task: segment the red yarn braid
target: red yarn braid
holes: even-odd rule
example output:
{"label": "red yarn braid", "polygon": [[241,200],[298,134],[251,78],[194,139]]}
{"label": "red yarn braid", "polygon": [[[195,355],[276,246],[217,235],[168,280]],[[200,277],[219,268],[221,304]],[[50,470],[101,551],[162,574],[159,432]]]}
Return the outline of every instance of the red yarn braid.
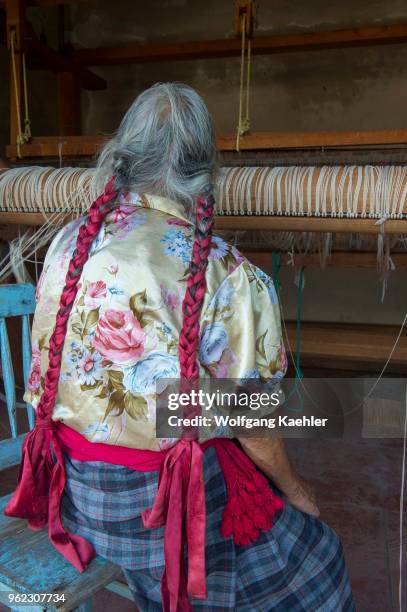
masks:
{"label": "red yarn braid", "polygon": [[[65,469],[63,456],[52,419],[60,373],[62,352],[66,334],[68,320],[78,288],[78,284],[84,266],[88,258],[91,245],[97,235],[110,208],[109,204],[117,198],[117,192],[113,189],[114,177],[107,184],[104,192],[91,206],[86,220],[79,230],[75,252],[68,269],[54,328],[49,345],[49,364],[45,377],[44,389],[36,411],[36,421],[34,429],[28,433],[24,440],[17,487],[4,512],[6,515],[28,519],[30,527],[34,529],[42,528],[48,523],[49,536],[52,543],[79,571],[83,571],[95,554],[92,546],[83,537],[65,532],[60,515],[60,503],[65,484]],[[55,462],[51,453],[51,447],[54,453]]]}
{"label": "red yarn braid", "polygon": [[109,204],[117,198],[117,192],[113,189],[114,177],[107,184],[103,195],[97,198],[90,208],[85,222],[80,228],[77,239],[75,251],[66,275],[65,286],[62,292],[54,330],[49,342],[49,365],[45,377],[44,390],[40,399],[36,412],[37,421],[47,420],[51,418],[56,398],[60,373],[62,354],[67,328],[67,324],[78,289],[78,285],[83,268],[89,256],[90,247],[100,231],[103,221],[111,208]]}
{"label": "red yarn braid", "polygon": [[199,376],[199,369],[197,361],[197,353],[199,345],[200,328],[199,323],[201,310],[206,290],[205,274],[208,262],[208,257],[211,249],[212,231],[214,219],[214,197],[210,194],[207,198],[201,197],[197,199],[195,239],[193,246],[186,291],[182,305],[183,317],[179,340],[180,368],[181,379],[196,380]]}

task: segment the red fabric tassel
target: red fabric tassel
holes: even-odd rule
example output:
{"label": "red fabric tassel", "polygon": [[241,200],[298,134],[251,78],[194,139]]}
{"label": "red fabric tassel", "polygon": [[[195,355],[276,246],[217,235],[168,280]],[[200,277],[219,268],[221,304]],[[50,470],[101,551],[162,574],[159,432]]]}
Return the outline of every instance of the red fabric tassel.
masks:
{"label": "red fabric tassel", "polygon": [[[197,599],[207,599],[205,569],[205,496],[202,466],[202,449],[196,441],[183,439],[168,451],[160,472],[158,490],[152,507],[141,514],[145,528],[155,528],[165,526],[164,543],[165,568],[161,583],[163,612],[188,612],[192,611],[188,596]],[[186,578],[184,552],[185,534],[188,551],[188,578]]]}
{"label": "red fabric tassel", "polygon": [[272,490],[265,476],[259,472],[251,460],[232,440],[224,439],[210,441],[215,446],[217,454],[224,476],[228,494],[228,499],[224,509],[222,519],[221,532],[224,537],[233,536],[234,543],[240,545],[249,545],[259,537],[261,531],[268,531],[272,526],[276,515],[284,506],[284,502]]}
{"label": "red fabric tassel", "polygon": [[[48,531],[50,540],[55,547],[79,572],[83,572],[95,555],[93,547],[89,542],[80,536],[68,533],[64,528],[61,521],[60,506],[66,478],[63,455],[57,438],[54,432],[52,419],[37,420],[35,428],[27,434],[23,444],[21,460],[17,486],[12,497],[4,510],[5,515],[24,519],[28,519],[28,526],[34,530],[42,529],[48,522]],[[56,459],[54,463],[51,452],[51,444]]]}

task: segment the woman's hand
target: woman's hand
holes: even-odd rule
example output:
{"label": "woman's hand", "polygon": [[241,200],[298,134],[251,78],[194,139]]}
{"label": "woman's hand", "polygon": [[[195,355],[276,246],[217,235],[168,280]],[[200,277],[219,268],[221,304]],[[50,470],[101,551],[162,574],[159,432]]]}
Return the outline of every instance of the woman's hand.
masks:
{"label": "woman's hand", "polygon": [[318,517],[320,513],[316,503],[316,497],[312,486],[300,476],[296,475],[293,480],[293,481],[283,486],[282,491],[285,495],[289,503],[298,509],[313,516]]}
{"label": "woman's hand", "polygon": [[319,510],[316,504],[315,494],[310,484],[303,479],[296,471],[291,464],[285,448],[284,441],[280,438],[239,438],[242,447],[246,453],[259,468],[274,481],[277,486],[286,497],[288,502],[298,509],[313,516],[319,516]]}

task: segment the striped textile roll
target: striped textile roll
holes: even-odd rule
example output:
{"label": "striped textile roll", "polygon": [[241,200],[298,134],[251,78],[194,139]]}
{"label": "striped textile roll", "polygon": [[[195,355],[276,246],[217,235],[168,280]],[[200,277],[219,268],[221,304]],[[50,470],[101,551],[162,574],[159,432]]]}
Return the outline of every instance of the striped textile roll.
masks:
{"label": "striped textile roll", "polygon": [[[216,211],[218,215],[261,215],[389,219],[407,218],[407,166],[337,166],[305,167],[293,166],[289,167],[254,167],[222,168],[219,174],[216,192]],[[42,213],[46,215],[50,213],[63,212],[82,213],[87,209],[99,191],[95,178],[95,173],[93,169],[63,168],[23,167],[0,171],[0,212]]]}

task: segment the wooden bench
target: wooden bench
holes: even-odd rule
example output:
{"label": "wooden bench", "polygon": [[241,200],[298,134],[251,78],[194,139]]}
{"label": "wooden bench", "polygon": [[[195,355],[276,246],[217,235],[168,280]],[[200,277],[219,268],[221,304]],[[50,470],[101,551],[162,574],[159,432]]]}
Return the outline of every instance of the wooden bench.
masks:
{"label": "wooden bench", "polygon": [[[106,588],[131,600],[130,591],[126,585],[117,581],[121,574],[120,568],[100,557],[95,558],[84,573],[79,573],[49,542],[46,529],[36,532],[29,529],[25,520],[7,517],[2,513],[12,494],[0,498],[0,602],[14,610],[29,612],[45,610],[57,610],[61,612],[75,610],[90,612],[92,606],[91,601],[92,595],[102,588]],[[17,410],[27,410],[28,424],[31,429],[34,424],[34,412],[31,406],[22,404],[16,401],[16,387],[9,340],[6,323],[7,317],[20,317],[22,321],[22,345],[24,384],[29,374],[31,354],[30,327],[30,315],[35,311],[35,288],[29,284],[0,285],[0,345],[1,365],[11,437],[0,442],[0,471],[19,464],[22,444],[26,433],[18,433]],[[16,603],[10,605],[10,594],[23,595],[45,593],[65,596],[65,601],[36,603],[20,606]]]}

